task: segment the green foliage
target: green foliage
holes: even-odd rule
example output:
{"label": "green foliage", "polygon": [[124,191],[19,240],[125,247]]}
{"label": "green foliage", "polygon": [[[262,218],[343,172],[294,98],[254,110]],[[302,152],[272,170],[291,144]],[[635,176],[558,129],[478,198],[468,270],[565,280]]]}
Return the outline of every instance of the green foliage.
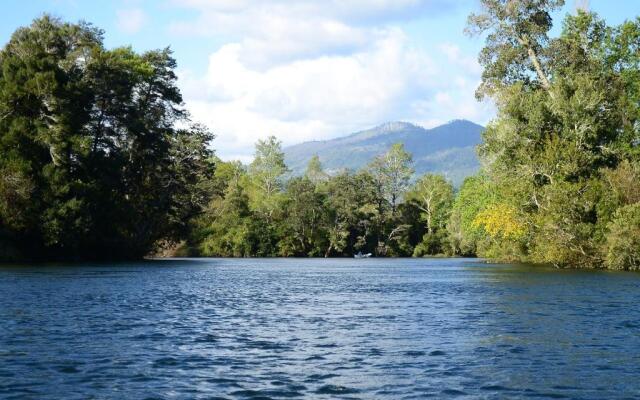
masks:
{"label": "green foliage", "polygon": [[640,203],[640,160],[632,162],[628,160],[624,160],[614,169],[610,169],[603,171],[604,179],[607,186],[605,190],[610,191],[613,196],[617,204],[628,205],[636,203]]}
{"label": "green foliage", "polygon": [[542,62],[545,55],[545,45],[549,40],[548,33],[552,27],[552,20],[551,13],[564,5],[564,0],[525,0],[515,1],[493,0],[481,0],[482,12],[478,14],[473,14],[469,17],[467,32],[471,34],[476,34],[486,33],[486,46],[482,49],[479,59],[484,68],[483,75],[483,81],[478,91],[478,96],[493,95],[503,87],[507,87],[517,82],[523,83],[528,86],[548,88],[549,84],[548,72]]}
{"label": "green foliage", "polygon": [[613,220],[608,226],[610,231],[606,241],[606,267],[613,269],[640,270],[640,203],[636,203],[618,209]]}
{"label": "green foliage", "polygon": [[304,176],[310,180],[315,184],[317,184],[328,179],[328,175],[324,171],[318,155],[314,155],[310,160],[305,171]]}
{"label": "green foliage", "polygon": [[446,225],[449,219],[454,199],[454,192],[452,184],[446,180],[443,176],[430,174],[426,174],[420,178],[406,195],[406,200],[409,206],[416,207],[420,212],[420,220],[424,223],[426,231],[421,242],[415,249],[413,253],[415,256],[430,255],[448,253],[450,248],[447,245]]}
{"label": "green foliage", "polygon": [[376,224],[379,216],[373,179],[370,174],[363,172],[355,174],[344,172],[329,179],[321,188],[326,194],[325,205],[328,214],[327,221],[327,227],[329,243],[325,256],[350,254],[358,251],[371,252],[375,245],[374,238],[377,228]]}
{"label": "green foliage", "polygon": [[415,257],[421,257],[433,255],[450,254],[447,244],[447,239],[446,231],[442,230],[425,234],[420,242],[415,247],[412,254]]}
{"label": "green foliage", "polygon": [[[551,38],[552,14],[565,3],[560,0],[481,0],[482,12],[469,18],[469,33],[485,33],[486,45],[479,57],[485,73],[477,95],[491,97],[498,107],[498,116],[485,130],[478,150],[483,166],[481,174],[467,178],[457,193],[443,176],[427,174],[412,183],[413,159],[400,144],[393,145],[387,153],[377,157],[365,168],[355,173],[349,171],[330,176],[324,173],[318,156],[311,159],[304,177],[283,181],[287,170],[280,145],[274,138],[257,143],[255,163],[238,179],[216,179],[229,185],[240,185],[249,199],[232,206],[227,203],[233,192],[219,190],[211,210],[221,210],[217,215],[207,214],[209,234],[203,244],[223,240],[231,244],[207,247],[210,254],[223,255],[345,256],[360,251],[386,256],[453,254],[550,264],[563,267],[638,269],[640,175],[640,18],[612,28],[594,14],[582,12],[565,17],[560,36]],[[341,139],[345,146],[364,139],[380,144],[383,134],[405,135],[406,125],[394,124]],[[244,246],[238,253],[232,243],[240,237]],[[14,165],[12,174],[20,179],[21,165]],[[71,204],[69,214],[74,216],[79,205]],[[323,154],[323,161],[334,162],[333,155]],[[320,148],[333,145],[318,142]]]}
{"label": "green foliage", "polygon": [[281,143],[274,136],[270,136],[267,140],[259,140],[256,144],[254,159],[249,168],[249,171],[254,185],[267,196],[273,195],[282,188],[282,177],[288,170],[284,161],[284,154],[282,150]]}
{"label": "green foliage", "polygon": [[[217,162],[217,169],[209,185],[213,198],[204,214],[195,219],[188,244],[193,253],[208,256],[312,256],[317,257],[348,256],[360,251],[386,255],[409,256],[425,234],[424,221],[417,206],[403,201],[409,184],[411,156],[400,146],[393,146],[390,152],[371,164],[371,168],[353,173],[348,171],[332,176],[325,174],[317,157],[310,163],[306,176],[283,179],[288,169],[283,162],[280,144],[274,137],[256,144],[256,158],[247,171],[237,163]],[[453,188],[441,177],[430,176],[438,186],[438,210],[434,212],[441,238],[446,237],[444,228],[445,202],[451,202]]]}
{"label": "green foliage", "polygon": [[281,226],[281,238],[279,242],[279,253],[283,256],[323,256],[328,245],[326,225],[325,195],[317,190],[315,185],[310,179],[306,178],[295,178],[288,182],[285,197],[284,207],[286,218],[283,219]]}
{"label": "green foliage", "polygon": [[428,233],[444,228],[448,219],[454,198],[453,186],[440,175],[426,174],[417,181],[411,191],[407,193],[406,198],[408,202],[415,205],[421,212],[421,216],[426,224],[426,229]]}
{"label": "green foliage", "polygon": [[535,228],[529,250],[531,262],[547,263],[563,267],[568,266],[589,268],[599,266],[601,262],[596,235],[597,221],[597,205],[601,195],[600,187],[597,179],[584,182],[559,182],[552,185],[547,185],[542,192],[544,200],[543,209],[531,214]]}
{"label": "green foliage", "polygon": [[545,0],[507,1],[482,0],[483,12],[470,18],[470,31],[486,33],[487,44],[479,59],[485,68],[479,96],[491,96],[498,106],[498,117],[485,130],[479,152],[483,165],[483,172],[466,180],[455,197],[452,186],[440,175],[424,175],[411,186],[412,158],[401,145],[394,145],[387,153],[374,159],[365,170],[318,179],[322,170],[318,158],[312,159],[305,179],[291,181],[286,191],[279,190],[281,212],[269,222],[282,255],[346,255],[360,250],[381,256],[453,254],[579,267],[637,268],[638,233],[635,206],[640,203],[640,93],[639,89],[640,65],[640,19],[611,28],[595,15],[582,12],[566,18],[560,36],[552,39],[548,34],[552,26],[551,15],[564,2]]}
{"label": "green foliage", "polygon": [[386,199],[391,206],[392,213],[395,213],[398,204],[402,197],[402,194],[409,188],[409,182],[414,171],[412,167],[413,162],[411,155],[405,151],[404,146],[400,143],[396,143],[391,147],[387,153],[374,159],[368,167],[374,179],[378,193],[379,199]]}
{"label": "green foliage", "polygon": [[[482,0],[483,12],[470,17],[470,32],[486,32],[486,46],[479,57],[485,71],[478,95],[493,97],[498,107],[498,117],[485,130],[479,152],[485,168],[486,181],[492,189],[488,198],[479,186],[470,190],[484,200],[469,199],[470,188],[462,188],[456,200],[448,227],[455,246],[473,248],[481,256],[554,264],[555,266],[633,268],[633,252],[626,247],[636,243],[638,234],[633,221],[635,214],[627,208],[640,201],[638,160],[640,96],[638,81],[640,74],[640,20],[629,21],[617,27],[610,27],[593,13],[580,12],[566,17],[559,38],[549,38],[552,11],[562,5],[562,1],[532,0],[513,2]],[[626,243],[620,239],[622,231],[628,235]],[[468,227],[469,220],[475,221],[475,230]]]}
{"label": "green foliage", "polygon": [[448,222],[447,227],[451,249],[454,254],[465,255],[475,255],[478,251],[478,245],[485,241],[485,235],[481,228],[474,222],[478,214],[483,211],[496,201],[496,193],[492,185],[487,177],[483,175],[479,175],[466,178],[454,201]]}
{"label": "green foliage", "polygon": [[203,218],[207,223],[202,226],[199,235],[199,253],[206,256],[242,257],[252,253],[250,238],[251,234],[251,224],[248,197],[240,184],[236,181],[231,181],[225,191],[224,196],[214,199],[208,208]]}
{"label": "green foliage", "polygon": [[267,140],[260,140],[256,143],[254,159],[249,168],[249,173],[248,178],[251,184],[249,188],[249,194],[252,208],[260,213],[270,223],[274,217],[274,213],[280,209],[282,198],[281,194],[284,184],[283,177],[288,171],[284,161],[284,155],[281,144],[274,136],[270,136]]}
{"label": "green foliage", "polygon": [[[101,31],[88,24],[68,24],[46,16],[17,31],[0,53],[0,259],[19,259],[30,253],[42,258],[143,257],[159,242],[173,243],[186,238],[187,253],[214,256],[345,256],[360,251],[382,256],[469,255],[585,268],[640,269],[640,18],[612,27],[592,13],[581,12],[565,17],[560,36],[550,37],[552,13],[563,5],[563,0],[481,0],[482,12],[469,18],[469,33],[485,33],[486,45],[479,57],[485,73],[477,94],[493,98],[499,114],[484,132],[478,151],[483,167],[481,174],[467,178],[457,193],[442,175],[426,174],[412,183],[413,157],[398,143],[357,172],[325,173],[318,156],[312,158],[303,177],[287,179],[289,171],[281,144],[274,136],[257,142],[254,161],[248,166],[215,158],[208,145],[213,136],[203,127],[189,123],[176,82],[175,61],[167,49],[138,54],[130,48],[104,49]],[[380,131],[413,141],[405,131],[419,129],[405,124],[394,124],[343,139],[344,145],[366,139],[381,145]]]}
{"label": "green foliage", "polygon": [[0,52],[0,210],[0,231],[22,253],[37,258],[117,258],[140,257],[148,253],[159,240],[177,240],[186,232],[188,218],[199,212],[209,193],[200,186],[213,169],[208,143],[213,136],[201,127],[173,128],[179,122],[188,125],[174,71],[176,64],[168,49],[137,54],[129,48],[105,49],[102,42],[102,31],[86,23],[68,24],[47,15],[34,21],[31,26],[18,29]]}

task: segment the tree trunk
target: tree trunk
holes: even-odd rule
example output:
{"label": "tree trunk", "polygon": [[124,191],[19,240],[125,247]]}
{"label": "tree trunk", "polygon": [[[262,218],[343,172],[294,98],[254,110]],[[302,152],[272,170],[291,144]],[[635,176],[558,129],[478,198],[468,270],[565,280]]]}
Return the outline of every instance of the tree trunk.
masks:
{"label": "tree trunk", "polygon": [[541,65],[537,54],[533,47],[530,44],[529,40],[524,38],[518,37],[517,39],[519,43],[527,49],[528,56],[544,89],[552,96],[550,92],[551,85]]}
{"label": "tree trunk", "polygon": [[328,258],[330,254],[333,247],[333,243],[331,243],[327,249],[324,255],[324,258]]}
{"label": "tree trunk", "polygon": [[530,46],[527,50],[529,57],[544,88],[548,91],[550,90],[550,83],[548,79],[544,73],[541,66],[536,53]]}

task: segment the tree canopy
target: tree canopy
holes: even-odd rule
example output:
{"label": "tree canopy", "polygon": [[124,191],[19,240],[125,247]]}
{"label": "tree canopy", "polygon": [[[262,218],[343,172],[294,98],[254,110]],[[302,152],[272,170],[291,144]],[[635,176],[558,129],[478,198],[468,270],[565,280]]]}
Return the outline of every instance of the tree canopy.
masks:
{"label": "tree canopy", "polygon": [[[399,145],[394,145],[362,171],[347,171],[332,175],[325,173],[318,157],[311,158],[305,176],[285,178],[288,169],[284,163],[281,143],[274,138],[256,142],[256,157],[248,169],[236,168],[233,163],[220,162],[215,174],[221,179],[232,169],[237,172],[237,179],[224,178],[228,187],[216,193],[204,214],[197,218],[188,251],[203,255],[221,256],[349,256],[359,251],[370,252],[380,255],[411,255],[415,246],[421,241],[424,229],[417,206],[408,204],[404,198],[411,187],[411,156]],[[444,231],[444,206],[438,210],[438,227]],[[441,178],[437,181],[446,187],[447,195],[452,195],[452,185]],[[439,246],[432,251],[444,252],[448,246]],[[249,194],[240,198],[239,193]]]}
{"label": "tree canopy", "polygon": [[45,15],[28,26],[18,29],[0,52],[0,259],[36,257],[43,259],[137,258],[168,244],[180,243],[183,254],[211,256],[348,256],[360,251],[382,256],[460,255],[588,268],[640,269],[640,17],[612,27],[593,13],[582,10],[565,17],[559,36],[552,37],[553,15],[563,4],[563,0],[480,0],[481,11],[469,17],[468,33],[484,35],[486,41],[479,60],[484,70],[477,96],[493,99],[499,112],[484,132],[478,151],[483,167],[456,189],[440,175],[414,176],[412,155],[398,142],[361,170],[327,174],[318,156],[311,158],[304,176],[293,176],[285,163],[281,142],[273,136],[257,141],[251,165],[218,160],[209,146],[213,136],[205,127],[192,123],[185,111],[175,75],[176,63],[168,48],[138,54],[128,47],[105,49],[102,31],[87,23],[70,24]]}
{"label": "tree canopy", "polygon": [[208,195],[201,182],[214,170],[208,145],[213,136],[204,127],[190,124],[176,82],[175,63],[169,48],[137,54],[130,48],[106,49],[103,44],[103,32],[88,23],[70,24],[47,15],[34,21],[30,26],[18,29],[0,52],[0,243],[8,249],[5,257],[70,258],[127,258],[145,256],[159,241],[177,239],[186,232],[188,219],[199,212]]}
{"label": "tree canopy", "polygon": [[[471,212],[471,226],[464,222],[460,241],[472,241],[479,255],[564,266],[634,268],[634,262],[634,255],[616,256],[619,252],[629,252],[632,246],[613,239],[623,232],[634,232],[632,205],[638,202],[633,194],[638,190],[637,170],[639,163],[640,126],[638,116],[640,108],[638,79],[639,75],[640,19],[628,21],[619,26],[609,26],[595,14],[581,10],[565,17],[559,37],[549,37],[552,21],[550,15],[564,2],[538,0],[516,1],[482,0],[482,13],[469,17],[469,31],[486,33],[486,46],[479,57],[485,73],[478,94],[490,96],[498,107],[498,116],[486,129],[479,152],[485,166],[484,177],[494,192],[488,199],[482,186],[473,191],[485,202],[478,208],[474,200],[466,206],[457,202],[453,214],[458,219]],[[628,216],[631,225],[624,226],[622,215]]]}

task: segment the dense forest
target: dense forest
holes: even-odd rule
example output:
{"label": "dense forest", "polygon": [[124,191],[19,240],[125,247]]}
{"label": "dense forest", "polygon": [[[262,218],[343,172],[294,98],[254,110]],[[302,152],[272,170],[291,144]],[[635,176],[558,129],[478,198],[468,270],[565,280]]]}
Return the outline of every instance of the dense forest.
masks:
{"label": "dense forest", "polygon": [[138,54],[128,48],[104,49],[101,31],[88,24],[71,25],[48,17],[39,18],[29,27],[17,30],[0,53],[0,259],[137,258],[166,247],[177,248],[177,254],[209,256],[350,256],[359,251],[380,256],[473,255],[495,259],[587,268],[640,269],[640,18],[610,27],[594,13],[580,11],[564,18],[560,35],[551,37],[552,13],[564,5],[562,0],[483,0],[481,13],[469,16],[468,33],[487,40],[479,58],[484,70],[477,97],[492,99],[499,113],[485,131],[478,151],[482,164],[481,173],[466,179],[458,189],[440,175],[414,176],[411,155],[399,142],[360,170],[327,175],[315,156],[303,176],[293,176],[285,164],[281,144],[274,136],[257,142],[251,165],[218,160],[210,149],[211,132],[190,122],[176,84],[175,63],[168,49]]}
{"label": "dense forest", "polygon": [[273,137],[257,142],[254,161],[246,168],[238,162],[218,162],[211,187],[214,197],[201,216],[195,218],[191,236],[184,251],[191,251],[190,255],[245,256],[349,256],[359,252],[370,252],[378,256],[403,256],[453,253],[447,240],[446,225],[454,197],[454,187],[439,175],[425,175],[412,185],[411,180],[413,173],[411,156],[401,144],[394,145],[387,153],[376,158],[363,170],[355,172],[346,171],[332,176],[325,174],[317,156],[311,159],[303,177],[289,177],[280,143]]}
{"label": "dense forest", "polygon": [[468,33],[486,35],[486,44],[479,57],[484,70],[482,83],[477,92],[478,97],[491,97],[497,106],[498,115],[485,131],[479,151],[484,167],[483,174],[464,183],[455,203],[466,203],[452,212],[450,226],[459,225],[460,246],[485,257],[579,267],[606,267],[614,269],[640,269],[640,25],[640,18],[611,27],[593,13],[582,11],[565,17],[560,35],[554,39],[548,35],[552,25],[551,13],[563,5],[561,0],[510,1],[482,0],[483,12],[469,17]]}
{"label": "dense forest", "polygon": [[188,220],[199,212],[209,196],[202,185],[213,172],[208,144],[212,136],[205,128],[190,123],[184,110],[174,71],[176,65],[168,49],[137,54],[130,48],[104,49],[103,32],[88,24],[68,24],[44,15],[28,27],[18,29],[0,52],[0,259],[70,259],[135,258],[144,257],[158,242],[176,240],[187,234]]}

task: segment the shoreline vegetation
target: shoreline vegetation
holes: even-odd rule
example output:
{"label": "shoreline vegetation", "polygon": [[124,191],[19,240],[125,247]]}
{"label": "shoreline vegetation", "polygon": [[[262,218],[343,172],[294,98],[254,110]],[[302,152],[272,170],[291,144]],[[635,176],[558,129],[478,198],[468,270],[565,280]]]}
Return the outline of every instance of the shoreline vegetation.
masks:
{"label": "shoreline vegetation", "polygon": [[484,70],[477,97],[490,99],[497,105],[497,117],[486,127],[478,153],[483,167],[457,189],[441,175],[414,176],[411,154],[399,142],[360,170],[326,174],[318,157],[311,158],[304,176],[293,176],[285,163],[281,143],[273,136],[257,141],[251,165],[218,159],[209,145],[214,136],[208,129],[190,121],[177,86],[176,63],[168,48],[139,54],[128,47],[104,49],[102,31],[87,23],[69,24],[46,15],[17,30],[0,52],[0,261],[140,259],[149,254],[238,257],[348,257],[360,252],[380,257],[473,256],[495,260],[583,268],[640,270],[640,17],[612,27],[595,14],[581,10],[564,18],[560,35],[551,38],[552,14],[564,4],[562,0],[481,1],[482,11],[469,17],[468,34],[484,36],[486,45],[478,57]]}

